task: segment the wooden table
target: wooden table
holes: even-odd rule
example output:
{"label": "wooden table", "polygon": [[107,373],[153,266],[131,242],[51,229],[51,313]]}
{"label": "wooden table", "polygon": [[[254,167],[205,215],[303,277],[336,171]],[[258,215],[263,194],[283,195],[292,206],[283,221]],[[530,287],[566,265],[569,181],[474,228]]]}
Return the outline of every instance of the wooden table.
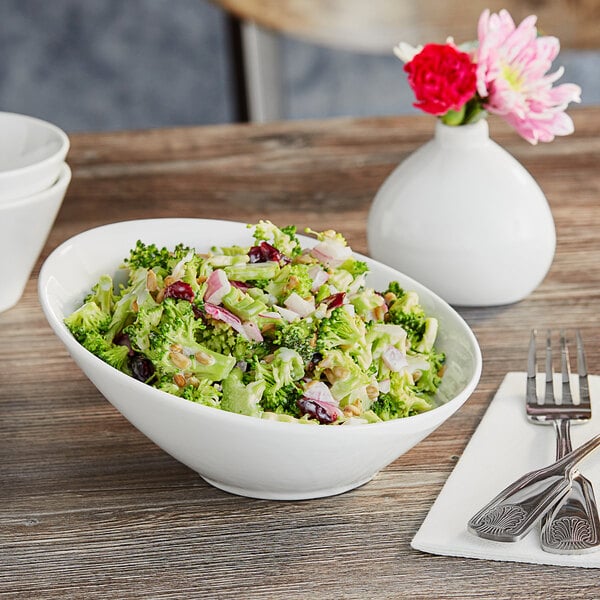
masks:
{"label": "wooden table", "polygon": [[529,329],[533,326],[584,327],[590,371],[600,373],[600,119],[600,108],[574,111],[576,134],[533,148],[497,121],[491,121],[494,138],[520,159],[544,188],[556,219],[558,242],[556,257],[547,279],[529,298],[517,304],[498,308],[460,310],[479,338],[485,362],[480,384],[468,403],[440,429],[361,488],[336,497],[300,502],[275,502],[240,498],[214,489],[141,435],[103,398],[77,368],[45,321],[37,300],[36,287],[39,264],[61,241],[93,226],[127,219],[176,216],[220,218],[253,222],[263,217],[278,223],[344,231],[354,249],[366,252],[365,219],[374,193],[392,167],[432,135],[433,120],[427,117],[355,119],[73,135],[69,160],[75,176],[46,246],[19,305],[0,316],[0,598],[299,598],[598,598],[600,577],[596,571],[431,556],[412,550],[409,544],[481,418],[505,372],[524,369]]}

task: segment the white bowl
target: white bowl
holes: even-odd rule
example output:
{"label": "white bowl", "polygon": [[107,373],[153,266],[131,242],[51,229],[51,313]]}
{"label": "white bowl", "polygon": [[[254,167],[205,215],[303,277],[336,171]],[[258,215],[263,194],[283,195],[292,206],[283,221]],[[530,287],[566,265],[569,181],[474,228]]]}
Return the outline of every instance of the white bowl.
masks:
{"label": "white bowl", "polygon": [[481,354],[475,337],[461,317],[445,302],[415,281],[390,268],[363,257],[370,265],[369,285],[384,290],[390,280],[397,280],[403,287],[417,292],[425,309],[440,320],[439,348],[447,353],[447,369],[439,394],[439,406],[431,411],[407,418],[382,423],[335,427],[302,425],[265,420],[231,413],[193,403],[153,388],[112,368],[79,345],[63,323],[63,318],[77,308],[100,275],[115,272],[137,240],[169,247],[181,242],[206,252],[212,245],[252,245],[251,232],[242,223],[196,219],[158,219],[116,223],[84,232],[65,242],[49,256],[42,268],[39,281],[39,298],[49,323],[79,366],[104,396],[136,427],[168,453],[197,472],[207,481],[218,488],[244,496],[273,499],[304,499],[337,494],[364,484],[380,470],[414,446],[448,418],[468,399],[478,382],[481,370]]}
{"label": "white bowl", "polygon": [[0,112],[0,204],[21,198],[26,198],[51,186],[56,182],[70,146],[69,139],[63,131],[51,123],[29,116],[12,113]]}
{"label": "white bowl", "polygon": [[61,205],[71,178],[71,170],[64,162],[60,170],[58,179],[53,186],[26,198],[0,204],[0,312],[8,309],[15,305],[21,297],[32,270],[39,255],[44,246]]}

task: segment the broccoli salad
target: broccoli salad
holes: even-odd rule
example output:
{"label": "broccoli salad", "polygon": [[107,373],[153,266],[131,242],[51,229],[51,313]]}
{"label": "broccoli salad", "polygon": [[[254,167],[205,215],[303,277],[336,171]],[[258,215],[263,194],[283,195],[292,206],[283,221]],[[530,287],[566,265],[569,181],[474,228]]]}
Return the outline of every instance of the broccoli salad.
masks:
{"label": "broccoli salad", "polygon": [[253,417],[301,423],[342,425],[379,422],[417,414],[433,407],[433,397],[441,382],[446,357],[434,347],[438,326],[437,319],[426,315],[416,294],[391,281],[386,290],[376,291],[366,285],[367,263],[355,259],[343,236],[331,230],[322,232],[305,231],[317,238],[313,248],[302,248],[294,226],[280,228],[268,221],[261,221],[253,227],[254,246],[213,247],[207,254],[181,244],[169,249],[139,241],[124,261],[128,283],[117,286],[110,275],[102,275],[85,299],[83,305],[64,320],[78,342],[109,365],[149,385],[192,402]]}

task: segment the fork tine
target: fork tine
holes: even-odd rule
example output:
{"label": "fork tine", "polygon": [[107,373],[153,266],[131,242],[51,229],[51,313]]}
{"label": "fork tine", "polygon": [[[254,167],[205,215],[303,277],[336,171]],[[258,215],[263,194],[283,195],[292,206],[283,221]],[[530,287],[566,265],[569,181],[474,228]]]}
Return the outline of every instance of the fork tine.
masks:
{"label": "fork tine", "polygon": [[544,403],[554,403],[553,376],[552,348],[551,331],[548,330],[547,331],[545,363],[545,388]]}
{"label": "fork tine", "polygon": [[528,356],[527,381],[526,394],[526,404],[529,406],[538,404],[536,378],[537,374],[536,355],[536,332],[533,328],[530,336],[530,340]]}
{"label": "fork tine", "polygon": [[587,367],[583,344],[582,337],[578,328],[576,331],[577,359],[577,365],[579,380],[580,406],[586,407],[590,407],[590,399]]}
{"label": "fork tine", "polygon": [[570,365],[568,348],[566,336],[564,330],[560,330],[561,371],[562,385],[562,405],[573,405],[570,382]]}

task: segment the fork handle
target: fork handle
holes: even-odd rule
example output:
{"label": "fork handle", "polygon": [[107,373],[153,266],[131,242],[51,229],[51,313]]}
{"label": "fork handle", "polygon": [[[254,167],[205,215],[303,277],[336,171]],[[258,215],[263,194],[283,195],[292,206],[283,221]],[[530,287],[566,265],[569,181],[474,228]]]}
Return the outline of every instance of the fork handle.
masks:
{"label": "fork handle", "polygon": [[560,459],[572,451],[572,445],[570,433],[570,419],[558,419],[553,421],[553,423],[556,435],[556,460]]}
{"label": "fork handle", "polygon": [[[561,554],[577,554],[596,550],[600,544],[600,521],[592,483],[580,474],[576,472],[572,481],[572,487],[568,494],[558,502],[554,508],[544,515],[541,528],[541,544],[543,551]],[[570,419],[556,419],[553,423],[556,434],[556,458],[561,459],[572,450],[570,431]]]}

